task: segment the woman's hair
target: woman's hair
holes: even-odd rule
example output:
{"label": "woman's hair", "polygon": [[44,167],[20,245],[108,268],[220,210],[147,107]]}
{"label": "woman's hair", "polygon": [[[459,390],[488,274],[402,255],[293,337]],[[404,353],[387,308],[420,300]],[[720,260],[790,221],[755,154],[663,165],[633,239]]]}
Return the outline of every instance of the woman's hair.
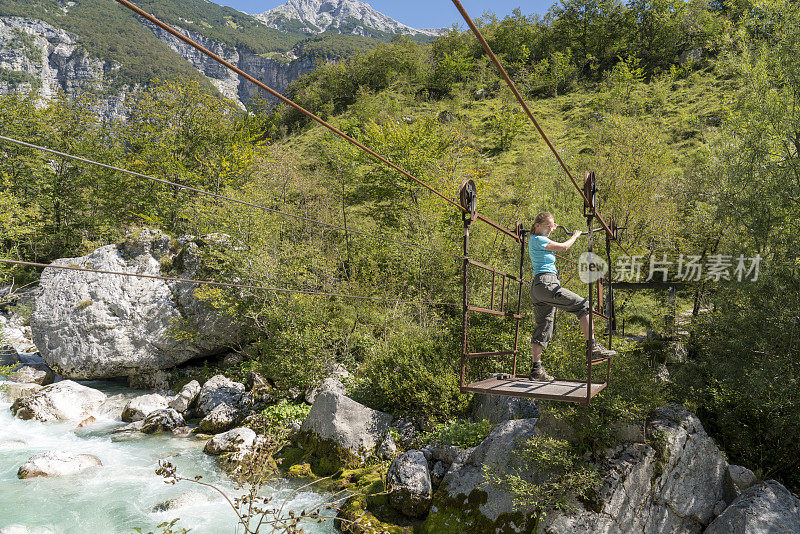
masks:
{"label": "woman's hair", "polygon": [[531,234],[536,235],[543,235],[539,233],[538,226],[546,221],[553,220],[553,215],[549,212],[540,212],[536,217],[532,225],[531,230]]}

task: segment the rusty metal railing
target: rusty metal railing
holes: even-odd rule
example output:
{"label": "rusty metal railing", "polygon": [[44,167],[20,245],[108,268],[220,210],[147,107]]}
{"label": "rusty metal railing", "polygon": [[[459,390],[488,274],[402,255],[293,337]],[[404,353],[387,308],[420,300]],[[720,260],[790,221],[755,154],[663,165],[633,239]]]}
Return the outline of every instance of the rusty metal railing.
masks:
{"label": "rusty metal railing", "polygon": [[[522,317],[521,308],[522,288],[525,283],[524,276],[525,232],[519,223],[513,231],[503,228],[503,233],[513,238],[520,246],[520,258],[518,275],[511,274],[469,258],[470,228],[477,219],[487,222],[485,218],[476,215],[476,194],[474,181],[468,180],[461,185],[460,197],[464,211],[462,215],[464,232],[463,237],[463,329],[460,374],[460,387],[463,392],[467,385],[469,373],[469,360],[498,356],[513,356],[512,375],[516,375],[517,361],[519,353],[519,324]],[[481,313],[515,320],[514,344],[512,349],[486,352],[469,352],[469,333],[470,317],[471,313]],[[472,304],[470,292],[470,273],[476,269],[491,273],[490,303],[488,308]],[[516,310],[508,310],[510,300],[507,296],[514,282],[518,285]],[[500,286],[498,293],[498,277]]]}

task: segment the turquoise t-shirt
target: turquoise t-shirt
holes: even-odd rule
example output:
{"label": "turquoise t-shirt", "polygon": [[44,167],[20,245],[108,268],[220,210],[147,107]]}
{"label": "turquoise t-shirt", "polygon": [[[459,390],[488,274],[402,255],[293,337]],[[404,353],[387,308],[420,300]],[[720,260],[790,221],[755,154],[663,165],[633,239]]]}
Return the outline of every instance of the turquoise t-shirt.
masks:
{"label": "turquoise t-shirt", "polygon": [[532,235],[529,242],[529,253],[533,267],[534,275],[542,273],[557,273],[555,262],[555,257],[554,253],[545,249],[545,248],[551,241],[548,237],[540,235]]}

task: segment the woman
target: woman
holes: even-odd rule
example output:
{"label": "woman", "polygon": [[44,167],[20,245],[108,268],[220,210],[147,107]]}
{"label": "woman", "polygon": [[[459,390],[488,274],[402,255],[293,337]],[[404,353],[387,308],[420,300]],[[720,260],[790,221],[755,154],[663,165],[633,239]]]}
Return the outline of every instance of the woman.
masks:
{"label": "woman", "polygon": [[[552,337],[556,308],[576,314],[585,337],[589,339],[589,325],[590,317],[588,300],[562,287],[557,275],[554,252],[566,252],[575,242],[582,233],[577,231],[566,241],[562,243],[550,240],[549,236],[556,227],[553,217],[548,211],[537,214],[531,230],[531,237],[529,243],[529,252],[534,272],[534,278],[529,292],[534,303],[534,312],[536,327],[531,338],[533,365],[529,380],[553,381],[553,377],[548,374],[541,363],[542,352]],[[607,349],[592,339],[592,352],[595,357],[609,357],[616,355],[615,351]]]}

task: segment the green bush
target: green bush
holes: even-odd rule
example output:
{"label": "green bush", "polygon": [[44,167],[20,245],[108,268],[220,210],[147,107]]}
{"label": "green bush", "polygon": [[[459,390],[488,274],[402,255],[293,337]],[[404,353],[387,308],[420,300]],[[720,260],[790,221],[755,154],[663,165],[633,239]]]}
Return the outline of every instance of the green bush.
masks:
{"label": "green bush", "polygon": [[297,404],[282,401],[279,403],[268,407],[262,411],[262,414],[267,421],[275,425],[284,425],[293,421],[302,420],[306,418],[312,406],[303,403]]}
{"label": "green bush", "polygon": [[463,448],[468,448],[476,446],[481,443],[492,430],[492,426],[486,419],[479,422],[473,422],[469,420],[459,419],[452,419],[452,420],[436,425],[432,431],[424,434],[418,440],[420,444],[433,444],[441,446],[457,446]]}
{"label": "green bush", "polygon": [[460,393],[455,366],[457,350],[445,339],[426,336],[424,332],[399,332],[388,336],[377,345],[354,382],[352,394],[355,399],[377,409],[397,414],[423,415],[438,420],[444,420],[466,408],[467,397]]}
{"label": "green bush", "polygon": [[531,482],[516,474],[498,473],[485,465],[484,470],[488,484],[504,485],[514,496],[516,506],[535,509],[540,516],[550,509],[569,511],[574,509],[574,500],[579,499],[585,502],[592,500],[595,488],[600,484],[600,477],[596,466],[584,460],[572,444],[566,441],[544,436],[533,438],[519,445],[513,453],[518,454],[526,470],[539,474],[537,482]]}

